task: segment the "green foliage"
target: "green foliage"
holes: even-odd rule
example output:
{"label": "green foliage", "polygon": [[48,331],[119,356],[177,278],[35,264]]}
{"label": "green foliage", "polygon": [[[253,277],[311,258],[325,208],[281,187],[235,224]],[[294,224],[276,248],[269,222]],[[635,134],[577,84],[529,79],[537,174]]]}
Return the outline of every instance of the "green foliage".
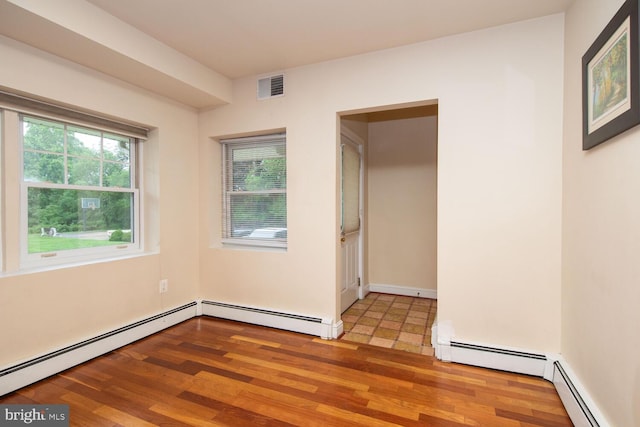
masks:
{"label": "green foliage", "polygon": [[231,220],[233,229],[251,229],[267,227],[286,227],[286,193],[243,194],[243,191],[252,192],[286,189],[286,161],[284,156],[281,157],[271,157],[258,160],[251,160],[240,162],[234,162],[234,188],[239,191],[232,195],[231,202]]}
{"label": "green foliage", "polygon": [[[129,154],[130,146],[127,138],[106,135],[101,139],[101,132],[70,126],[66,132],[63,124],[26,117],[23,122],[24,168],[25,181],[30,181],[89,186],[118,187],[127,188],[131,187],[130,180]],[[101,140],[105,147],[101,151]],[[65,177],[65,158],[67,167]]]}
{"label": "green foliage", "polygon": [[115,163],[105,162],[103,165],[103,186],[108,187],[114,187],[129,188],[131,187],[130,180],[130,172],[128,166],[120,163]]}
{"label": "green foliage", "polygon": [[[41,227],[55,227],[58,232],[91,231],[101,231],[111,229],[132,229],[131,214],[132,195],[127,192],[94,191],[63,189],[39,188],[30,187],[27,194],[28,202],[28,228],[30,233],[39,233]],[[82,209],[81,198],[100,198],[100,208],[94,209]]]}
{"label": "green foliage", "polygon": [[[101,132],[42,119],[27,117],[23,118],[23,164],[24,178],[26,182],[41,182],[67,185],[72,188],[53,188],[29,187],[27,194],[28,233],[39,234],[41,228],[55,227],[59,233],[82,231],[103,231],[109,229],[131,229],[132,194],[127,192],[108,191],[113,187],[131,188],[130,157],[130,143],[128,138],[115,135],[105,135]],[[82,198],[96,198],[100,200],[100,207],[96,209],[82,209]],[[73,186],[87,186],[96,187],[95,191],[73,189]],[[132,239],[130,235],[121,237],[126,241]]]}
{"label": "green foliage", "polygon": [[123,234],[122,230],[115,230],[111,235],[109,239],[111,241],[122,241],[123,239]]}
{"label": "green foliage", "polygon": [[237,194],[232,197],[231,201],[232,223],[233,229],[251,229],[267,227],[286,227],[286,198],[285,194],[267,194],[263,195],[247,194]]}
{"label": "green foliage", "polygon": [[286,164],[284,156],[277,158],[268,158],[258,162],[254,162],[245,179],[246,190],[251,191],[279,189],[286,188]]}
{"label": "green foliage", "polygon": [[109,241],[116,242],[131,242],[132,234],[130,231],[115,230],[111,235],[109,238]]}
{"label": "green foliage", "polygon": [[628,68],[627,63],[627,43],[628,35],[626,34],[621,37],[592,69],[593,111],[592,110],[593,118],[596,119],[624,99],[627,95]]}

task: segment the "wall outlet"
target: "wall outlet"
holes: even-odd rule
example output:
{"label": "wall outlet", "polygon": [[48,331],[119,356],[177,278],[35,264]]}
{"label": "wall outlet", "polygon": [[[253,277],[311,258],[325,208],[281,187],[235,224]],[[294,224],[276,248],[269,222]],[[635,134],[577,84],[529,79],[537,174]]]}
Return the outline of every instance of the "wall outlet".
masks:
{"label": "wall outlet", "polygon": [[166,293],[168,290],[168,279],[161,279],[159,283],[159,292],[162,293]]}

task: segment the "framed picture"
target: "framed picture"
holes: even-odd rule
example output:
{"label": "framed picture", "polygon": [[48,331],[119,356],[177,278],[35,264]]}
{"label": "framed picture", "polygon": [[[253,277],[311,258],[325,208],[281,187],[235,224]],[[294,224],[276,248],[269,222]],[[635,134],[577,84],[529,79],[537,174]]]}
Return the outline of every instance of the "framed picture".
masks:
{"label": "framed picture", "polygon": [[583,150],[588,150],[640,123],[640,79],[638,42],[639,38],[638,25],[638,0],[626,0],[622,6],[588,50],[582,58],[583,136]]}

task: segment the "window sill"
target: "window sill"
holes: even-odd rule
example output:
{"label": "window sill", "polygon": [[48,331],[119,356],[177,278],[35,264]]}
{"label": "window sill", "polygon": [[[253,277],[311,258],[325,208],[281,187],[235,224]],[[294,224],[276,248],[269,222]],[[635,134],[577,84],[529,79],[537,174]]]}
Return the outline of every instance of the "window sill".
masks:
{"label": "window sill", "polygon": [[160,252],[140,251],[131,251],[120,255],[101,258],[88,258],[84,259],[78,258],[73,259],[69,258],[59,260],[59,262],[48,264],[41,263],[39,264],[23,265],[18,270],[1,272],[0,277],[7,277],[24,275],[64,269],[74,268],[79,267],[97,264],[116,262],[129,259],[138,258],[155,255],[156,255]]}
{"label": "window sill", "polygon": [[257,250],[261,250],[281,252],[287,252],[287,242],[277,241],[256,240],[234,239],[222,239],[222,247],[232,249]]}

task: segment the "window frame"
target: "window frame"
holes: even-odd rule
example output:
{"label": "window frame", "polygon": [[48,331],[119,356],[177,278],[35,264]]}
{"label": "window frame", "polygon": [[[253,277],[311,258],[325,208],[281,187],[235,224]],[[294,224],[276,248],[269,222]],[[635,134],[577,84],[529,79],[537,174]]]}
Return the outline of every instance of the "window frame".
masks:
{"label": "window frame", "polygon": [[[232,246],[236,245],[247,247],[261,248],[288,249],[288,218],[287,189],[288,185],[286,177],[286,151],[286,133],[282,132],[248,137],[231,138],[219,140],[221,146],[222,168],[222,216],[221,241],[223,245]],[[287,236],[283,238],[273,238],[263,239],[231,236],[231,197],[238,194],[251,195],[266,195],[285,194],[285,228]],[[238,191],[231,188],[233,184],[231,177],[233,173],[233,162],[230,157],[235,149],[265,147],[268,146],[283,147],[285,162],[285,187],[277,189],[249,191]]]}
{"label": "window frame", "polygon": [[[98,262],[131,256],[141,253],[143,239],[140,219],[142,215],[140,191],[140,163],[142,144],[140,139],[108,127],[101,127],[64,118],[38,114],[30,111],[17,111],[19,135],[17,135],[17,151],[19,155],[19,192],[20,196],[19,219],[20,269],[27,269],[77,263]],[[131,193],[131,210],[132,242],[126,242],[100,247],[69,249],[47,252],[29,253],[28,240],[29,232],[28,217],[28,192],[30,188],[54,189],[80,191],[120,193]],[[24,153],[25,153],[23,120],[25,117],[43,120],[63,125],[66,139],[67,126],[100,132],[101,138],[106,134],[125,137],[129,139],[130,148],[129,155],[130,187],[108,187],[102,185],[102,172],[105,161],[101,156],[100,163],[101,178],[99,186],[26,181],[24,174]],[[75,156],[67,154],[66,141],[63,155],[65,163]]]}

